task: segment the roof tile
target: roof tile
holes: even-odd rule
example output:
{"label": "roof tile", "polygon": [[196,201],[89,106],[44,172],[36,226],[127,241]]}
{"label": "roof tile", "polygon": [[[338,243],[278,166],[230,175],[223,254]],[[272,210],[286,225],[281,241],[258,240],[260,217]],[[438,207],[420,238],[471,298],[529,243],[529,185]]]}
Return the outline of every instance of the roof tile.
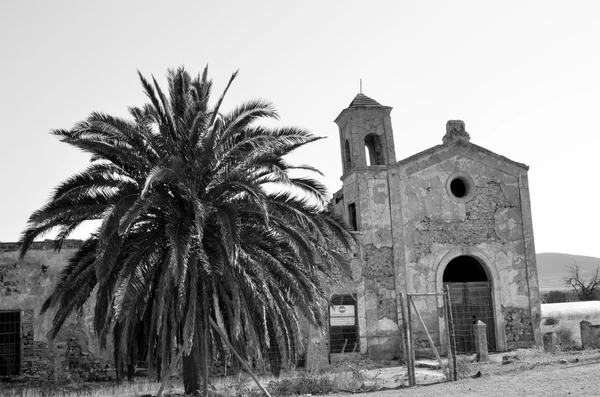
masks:
{"label": "roof tile", "polygon": [[360,93],[356,95],[356,96],[352,101],[349,106],[350,107],[367,107],[382,106],[382,105],[373,99],[361,93]]}

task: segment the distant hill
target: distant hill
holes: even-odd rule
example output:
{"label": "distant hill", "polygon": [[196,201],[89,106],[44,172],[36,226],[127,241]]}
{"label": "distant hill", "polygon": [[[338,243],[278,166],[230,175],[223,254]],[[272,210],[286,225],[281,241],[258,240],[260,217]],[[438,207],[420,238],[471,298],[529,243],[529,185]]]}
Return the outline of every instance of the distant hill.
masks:
{"label": "distant hill", "polygon": [[553,290],[565,290],[570,289],[564,284],[564,279],[567,273],[567,267],[575,262],[579,266],[582,275],[585,279],[590,277],[594,274],[597,267],[600,262],[600,258],[594,257],[556,253],[538,253],[536,256],[538,269],[539,285],[542,292]]}

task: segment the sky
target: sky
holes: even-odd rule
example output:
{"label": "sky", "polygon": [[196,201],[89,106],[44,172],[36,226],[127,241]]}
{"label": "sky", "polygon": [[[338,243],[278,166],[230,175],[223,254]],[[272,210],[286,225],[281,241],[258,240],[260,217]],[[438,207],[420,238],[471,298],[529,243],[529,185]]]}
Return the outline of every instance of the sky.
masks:
{"label": "sky", "polygon": [[[383,1],[170,1],[4,1],[0,3],[0,241],[17,241],[29,215],[44,204],[55,185],[88,165],[89,157],[50,135],[52,129],[69,128],[95,110],[127,118],[127,107],[146,103],[136,71],[164,83],[167,69],[182,65],[195,75],[208,65],[217,93],[236,69],[241,70],[222,107],[226,110],[249,99],[262,98],[272,101],[280,111],[280,124],[300,126],[326,138],[293,155],[293,162],[314,165],[325,173],[324,181],[332,193],[342,186],[338,130],[333,121],[359,91],[359,78],[363,80],[363,93],[391,108],[397,160],[441,143],[447,119],[464,119],[472,142],[528,166],[536,252],[557,252],[600,257],[598,200],[600,196],[598,169],[600,89],[600,1],[505,0],[501,1],[417,1],[405,0]],[[91,229],[85,226],[74,233],[73,238],[84,238]]]}

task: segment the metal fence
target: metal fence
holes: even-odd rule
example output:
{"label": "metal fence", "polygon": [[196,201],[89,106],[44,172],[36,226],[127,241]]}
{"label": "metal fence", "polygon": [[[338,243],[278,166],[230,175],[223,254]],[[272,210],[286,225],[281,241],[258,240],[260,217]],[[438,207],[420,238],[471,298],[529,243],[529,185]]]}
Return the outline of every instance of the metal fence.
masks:
{"label": "metal fence", "polygon": [[458,283],[446,283],[446,288],[449,294],[449,298],[452,314],[450,327],[453,332],[456,343],[456,349],[458,353],[472,353],[476,352],[474,329],[473,326],[477,321],[481,321],[487,325],[487,335],[488,351],[496,351],[495,322],[493,307],[492,291],[491,282],[480,282]]}

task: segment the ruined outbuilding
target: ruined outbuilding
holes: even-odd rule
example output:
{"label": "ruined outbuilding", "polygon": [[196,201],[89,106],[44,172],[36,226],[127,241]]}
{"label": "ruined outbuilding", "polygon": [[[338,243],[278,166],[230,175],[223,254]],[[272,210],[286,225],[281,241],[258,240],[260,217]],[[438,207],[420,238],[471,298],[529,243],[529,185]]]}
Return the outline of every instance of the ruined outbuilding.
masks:
{"label": "ruined outbuilding", "polygon": [[[472,321],[482,321],[487,324],[489,349],[496,351],[540,345],[540,304],[528,181],[528,167],[472,143],[463,121],[448,121],[442,143],[399,161],[396,158],[390,113],[393,109],[359,93],[334,121],[338,124],[343,166],[342,189],[333,195],[333,207],[357,233],[361,244],[353,259],[353,283],[334,287],[330,312],[329,349],[334,356],[360,352],[376,359],[390,359],[401,356],[401,332],[400,293],[440,293],[449,289],[456,311],[454,320],[458,328],[471,329]],[[420,311],[436,344],[444,350],[448,343],[441,299],[420,299]],[[457,343],[458,351],[471,352],[475,343],[465,334]],[[417,347],[429,347],[423,332],[415,332]]]}
{"label": "ruined outbuilding", "polygon": [[66,240],[60,252],[55,252],[52,241],[34,242],[25,259],[18,259],[17,243],[0,243],[0,380],[58,381],[107,380],[115,378],[110,350],[102,351],[93,332],[93,298],[89,301],[78,315],[72,315],[65,323],[57,337],[53,340],[47,337],[52,325],[53,313],[40,314],[41,305],[50,294],[56,283],[60,271],[80,246],[80,241]]}

